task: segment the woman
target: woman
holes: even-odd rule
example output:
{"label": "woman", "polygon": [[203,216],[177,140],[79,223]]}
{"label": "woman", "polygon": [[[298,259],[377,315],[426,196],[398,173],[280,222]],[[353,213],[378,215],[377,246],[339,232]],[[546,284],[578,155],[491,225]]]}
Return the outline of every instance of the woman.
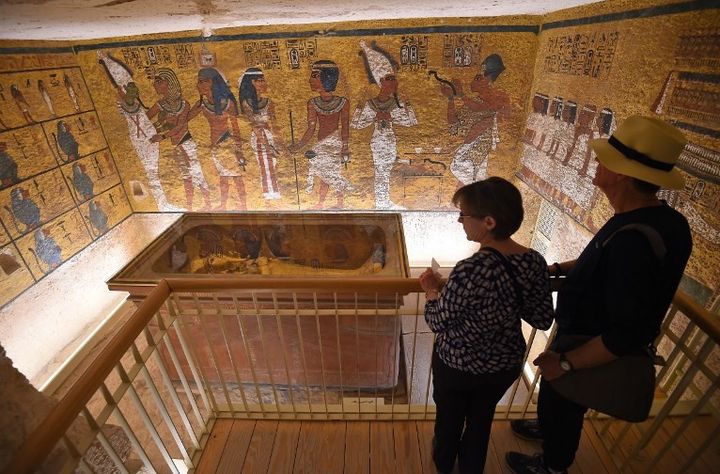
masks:
{"label": "woman", "polygon": [[547,263],[540,254],[517,243],[509,237],[522,225],[523,213],[521,195],[514,185],[498,176],[460,187],[451,200],[460,210],[459,220],[468,239],[481,244],[480,250],[454,267],[443,289],[438,275],[428,268],[420,277],[420,282],[426,293],[425,319],[436,336],[432,362],[434,399],[437,407],[433,447],[433,458],[439,472],[451,473],[457,456],[461,473],[482,473],[484,467],[493,416],[496,404],[520,373],[526,346],[521,330],[521,319],[540,329],[549,329],[553,314]]}
{"label": "woman", "polygon": [[240,102],[241,111],[250,122],[252,129],[250,141],[260,168],[262,189],[264,199],[269,200],[280,199],[281,197],[278,186],[276,170],[278,151],[275,145],[275,136],[280,134],[274,133],[275,119],[274,105],[270,99],[262,96],[267,92],[267,84],[262,70],[258,68],[248,68],[241,78],[239,86]]}

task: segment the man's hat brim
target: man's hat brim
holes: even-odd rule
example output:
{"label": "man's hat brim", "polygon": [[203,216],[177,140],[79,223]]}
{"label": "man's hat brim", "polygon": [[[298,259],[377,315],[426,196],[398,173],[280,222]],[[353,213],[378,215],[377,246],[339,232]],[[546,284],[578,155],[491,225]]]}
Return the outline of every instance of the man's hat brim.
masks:
{"label": "man's hat brim", "polygon": [[679,170],[675,167],[669,171],[654,169],[639,162],[629,159],[614,147],[608,143],[608,139],[602,138],[588,141],[590,146],[596,154],[599,162],[609,170],[615,173],[631,177],[669,189],[680,189],[684,187],[684,178]]}

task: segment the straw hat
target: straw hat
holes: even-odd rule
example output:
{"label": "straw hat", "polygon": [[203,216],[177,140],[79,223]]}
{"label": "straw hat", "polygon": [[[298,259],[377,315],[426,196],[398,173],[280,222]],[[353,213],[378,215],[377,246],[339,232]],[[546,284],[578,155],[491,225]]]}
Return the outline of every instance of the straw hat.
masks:
{"label": "straw hat", "polygon": [[590,145],[597,155],[598,161],[611,171],[620,174],[628,176],[669,189],[681,189],[684,185],[684,178],[675,166],[685,146],[687,140],[679,130],[663,121],[658,119],[636,115],[628,118],[620,124],[612,136],[606,139],[596,139],[590,141]]}

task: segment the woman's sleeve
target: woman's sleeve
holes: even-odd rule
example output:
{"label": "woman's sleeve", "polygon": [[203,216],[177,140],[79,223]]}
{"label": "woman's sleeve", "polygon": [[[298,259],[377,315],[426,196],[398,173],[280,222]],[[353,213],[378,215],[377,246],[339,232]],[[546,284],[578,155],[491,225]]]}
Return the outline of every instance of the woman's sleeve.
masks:
{"label": "woman's sleeve", "polygon": [[550,287],[549,273],[546,262],[542,256],[539,256],[532,275],[530,275],[531,280],[534,284],[530,285],[531,290],[528,293],[522,312],[522,319],[535,328],[545,330],[551,326],[554,315],[553,302]]}
{"label": "woman's sleeve", "polygon": [[433,332],[438,333],[447,331],[461,322],[460,315],[465,309],[467,295],[472,294],[474,285],[467,270],[467,264],[461,262],[452,271],[438,299],[426,302],[425,311],[425,319],[428,325]]}

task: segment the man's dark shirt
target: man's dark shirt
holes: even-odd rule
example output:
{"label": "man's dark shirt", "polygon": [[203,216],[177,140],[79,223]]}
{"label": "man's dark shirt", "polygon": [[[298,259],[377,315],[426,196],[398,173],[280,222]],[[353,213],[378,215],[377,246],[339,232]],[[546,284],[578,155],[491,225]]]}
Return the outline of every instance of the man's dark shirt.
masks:
{"label": "man's dark shirt", "polygon": [[[660,206],[647,207],[615,215],[600,229],[581,254],[558,295],[556,315],[560,334],[602,335],[603,344],[615,355],[636,353],[652,342],[659,333],[661,323],[673,298],[691,251],[692,241],[687,219],[664,203]],[[647,237],[639,231],[630,229],[620,231],[607,241],[612,234],[622,227],[632,223],[642,223],[655,229],[661,236],[667,249],[666,257],[661,261],[654,253]]]}

